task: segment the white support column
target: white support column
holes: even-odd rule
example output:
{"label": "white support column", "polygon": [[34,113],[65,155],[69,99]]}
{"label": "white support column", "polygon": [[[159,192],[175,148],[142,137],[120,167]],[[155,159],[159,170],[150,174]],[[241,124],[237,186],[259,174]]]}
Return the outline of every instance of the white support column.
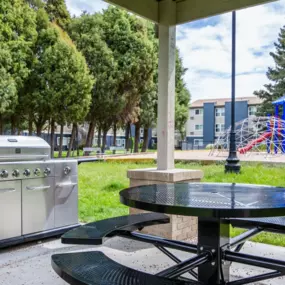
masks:
{"label": "white support column", "polygon": [[174,148],[175,126],[175,76],[176,54],[176,26],[169,26],[159,25],[159,65],[158,88],[158,120],[157,127],[158,149],[157,160],[158,166],[158,170],[165,170],[174,169]]}

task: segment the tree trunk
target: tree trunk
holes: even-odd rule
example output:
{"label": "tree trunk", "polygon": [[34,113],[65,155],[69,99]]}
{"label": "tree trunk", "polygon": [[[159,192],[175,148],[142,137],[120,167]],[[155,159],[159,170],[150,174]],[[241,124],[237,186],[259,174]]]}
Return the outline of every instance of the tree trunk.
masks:
{"label": "tree trunk", "polygon": [[38,137],[40,137],[42,132],[42,125],[40,123],[36,123],[36,132]]}
{"label": "tree trunk", "polygon": [[33,132],[33,120],[30,118],[29,117],[28,126],[29,136],[32,136]]}
{"label": "tree trunk", "polygon": [[106,152],[105,151],[106,146],[107,142],[107,135],[108,131],[104,130],[103,131],[103,136],[102,149],[102,153]]}
{"label": "tree trunk", "polygon": [[4,132],[3,127],[3,118],[1,114],[0,115],[0,135],[3,135]]}
{"label": "tree trunk", "polygon": [[91,148],[93,145],[94,140],[95,128],[96,126],[94,122],[94,127],[92,128],[91,137]]}
{"label": "tree trunk", "polygon": [[85,144],[86,147],[90,147],[89,143],[91,134],[91,126],[92,122],[89,123],[88,131]]}
{"label": "tree trunk", "polygon": [[113,146],[114,146],[118,145],[116,144],[117,134],[117,125],[118,124],[114,123],[113,132]]}
{"label": "tree trunk", "polygon": [[144,128],[143,141],[142,152],[146,152],[148,148],[149,132],[148,128]]}
{"label": "tree trunk", "polygon": [[73,144],[72,152],[71,156],[74,157],[75,155],[75,151],[77,151],[78,147],[78,139],[77,134],[78,136],[77,131],[78,126],[77,123],[74,123],[75,132],[75,136]]}
{"label": "tree trunk", "polygon": [[94,135],[95,129],[95,124],[94,122],[90,122],[89,126],[88,133],[86,141],[86,147],[92,147]]}
{"label": "tree trunk", "polygon": [[131,126],[130,128],[130,123],[128,122],[126,126],[126,150],[128,151],[130,147],[129,142],[130,136]]}
{"label": "tree trunk", "polygon": [[16,123],[15,118],[13,115],[11,118],[11,133],[12,135],[16,135]]}
{"label": "tree trunk", "polygon": [[60,126],[60,136],[59,149],[59,153],[58,157],[61,158],[62,158],[62,154],[63,142],[63,132],[64,126],[62,123]]}
{"label": "tree trunk", "polygon": [[76,133],[77,147],[77,157],[81,156],[80,155],[79,144],[79,128],[77,123],[76,126]]}
{"label": "tree trunk", "polygon": [[76,132],[76,124],[74,123],[73,125],[71,137],[68,151],[67,153],[67,157],[71,157],[70,156],[73,146],[75,140]]}
{"label": "tree trunk", "polygon": [[50,135],[50,129],[51,123],[49,119],[48,124],[48,138]]}
{"label": "tree trunk", "polygon": [[138,153],[139,151],[140,135],[140,127],[141,125],[139,121],[135,124],[135,136],[134,149],[134,153]]}
{"label": "tree trunk", "polygon": [[50,138],[51,154],[51,158],[54,158],[54,151],[55,143],[54,145],[55,131],[55,123],[53,119],[51,121],[51,131]]}
{"label": "tree trunk", "polygon": [[101,129],[99,126],[98,133],[98,144],[97,142],[99,149],[101,146]]}

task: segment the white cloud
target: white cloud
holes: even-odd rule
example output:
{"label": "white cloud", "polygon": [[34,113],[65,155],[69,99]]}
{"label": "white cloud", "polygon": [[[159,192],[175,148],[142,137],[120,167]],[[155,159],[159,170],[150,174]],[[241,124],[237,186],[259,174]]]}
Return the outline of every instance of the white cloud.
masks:
{"label": "white cloud", "polygon": [[[192,27],[188,25],[179,26],[177,44],[180,49],[184,64],[188,71],[185,77],[188,86],[192,94],[192,100],[220,97],[229,97],[231,93],[231,13],[220,15],[219,20],[216,24],[197,27]],[[236,96],[251,96],[254,90],[260,89],[267,81],[265,74],[268,67],[274,64],[268,52],[275,50],[273,44],[277,39],[278,33],[280,29],[285,23],[285,0],[279,1],[278,9],[272,4],[268,4],[237,11],[237,65]]]}
{"label": "white cloud", "polygon": [[88,13],[92,13],[100,11],[108,7],[108,4],[105,2],[101,0],[66,0],[67,7],[72,16],[73,15],[79,16],[83,11],[87,11]]}

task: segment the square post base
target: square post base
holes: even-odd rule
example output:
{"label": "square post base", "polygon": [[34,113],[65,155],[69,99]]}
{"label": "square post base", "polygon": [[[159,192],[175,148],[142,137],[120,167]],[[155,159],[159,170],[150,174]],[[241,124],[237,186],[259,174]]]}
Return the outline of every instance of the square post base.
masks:
{"label": "square post base", "polygon": [[[145,185],[160,184],[184,182],[200,182],[203,177],[203,172],[200,170],[194,170],[176,169],[168,170],[146,169],[139,169],[137,170],[129,170],[127,175],[130,180],[130,186],[132,187]],[[189,240],[197,238],[197,227],[198,225],[196,217],[192,217],[175,215],[170,215],[170,223],[165,225],[159,225],[148,227],[142,230],[143,233],[160,236],[165,238],[177,240]],[[130,214],[136,214],[146,212],[138,209],[130,208]]]}

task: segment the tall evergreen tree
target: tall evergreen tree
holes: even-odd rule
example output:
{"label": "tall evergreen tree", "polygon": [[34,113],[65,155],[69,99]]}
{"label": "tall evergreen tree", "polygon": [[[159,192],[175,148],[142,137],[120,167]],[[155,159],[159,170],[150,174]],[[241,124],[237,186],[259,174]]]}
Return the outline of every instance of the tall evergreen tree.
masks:
{"label": "tall evergreen tree", "polygon": [[41,8],[44,8],[45,5],[43,1],[41,0],[25,0],[29,5],[32,9],[37,10]]}
{"label": "tall evergreen tree", "polygon": [[89,115],[90,127],[87,143],[87,145],[92,144],[95,122],[103,132],[103,148],[106,141],[106,136],[109,129],[120,121],[127,122],[133,122],[137,121],[141,96],[152,82],[155,68],[156,55],[152,41],[148,38],[148,31],[147,22],[136,17],[118,8],[110,7],[101,14],[98,13],[93,15],[84,14],[79,18],[73,19],[69,30],[69,34],[79,49],[85,56],[89,67],[92,73],[97,80],[94,86],[92,104]]}
{"label": "tall evergreen tree", "polygon": [[115,61],[113,53],[108,47],[103,36],[104,32],[102,15],[98,13],[93,15],[85,14],[81,15],[81,17],[73,19],[69,31],[71,37],[79,49],[85,57],[91,72],[96,79],[92,93],[92,101],[89,114],[88,114],[87,119],[89,122],[89,129],[86,142],[86,146],[92,146],[95,128],[97,126],[108,131],[112,123],[114,114],[120,112],[122,103],[121,99],[116,92],[118,84],[117,62]]}
{"label": "tall evergreen tree", "polygon": [[50,19],[53,23],[54,20],[62,29],[66,29],[71,20],[71,18],[66,5],[65,0],[44,0],[46,3],[45,8],[46,10],[49,15]]}
{"label": "tall evergreen tree", "polygon": [[254,92],[254,94],[263,100],[263,102],[257,112],[261,115],[273,114],[274,112],[272,102],[280,97],[285,96],[285,25],[281,30],[277,42],[273,45],[275,45],[275,52],[271,52],[270,55],[274,61],[274,67],[269,67],[267,73],[266,72],[267,77],[271,82],[271,83],[264,85],[264,89]]}
{"label": "tall evergreen tree", "polygon": [[18,101],[18,92],[23,87],[25,79],[28,77],[30,70],[30,64],[33,46],[37,37],[36,24],[36,15],[35,13],[24,0],[8,0],[4,1],[0,1],[0,87],[0,127],[2,130],[2,120],[4,116],[12,116]]}
{"label": "tall evergreen tree", "polygon": [[[51,122],[52,135],[54,132],[55,123],[59,124],[63,130],[63,124],[81,122],[85,117],[88,112],[91,96],[91,90],[93,86],[93,78],[89,75],[89,71],[84,57],[77,50],[75,46],[67,34],[55,23],[50,23],[48,15],[44,9],[37,9],[37,27],[38,37],[33,50],[33,58],[31,66],[31,72],[26,82],[24,90],[21,93],[19,106],[25,106],[24,110],[30,122],[34,122],[36,126],[37,134],[40,135],[43,128],[47,121]],[[53,139],[51,139],[51,147],[53,151]]]}

